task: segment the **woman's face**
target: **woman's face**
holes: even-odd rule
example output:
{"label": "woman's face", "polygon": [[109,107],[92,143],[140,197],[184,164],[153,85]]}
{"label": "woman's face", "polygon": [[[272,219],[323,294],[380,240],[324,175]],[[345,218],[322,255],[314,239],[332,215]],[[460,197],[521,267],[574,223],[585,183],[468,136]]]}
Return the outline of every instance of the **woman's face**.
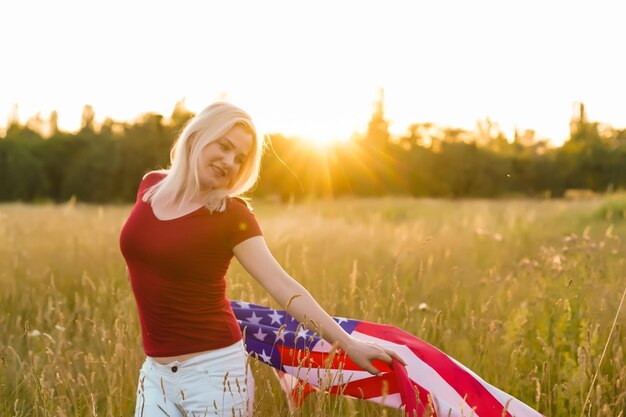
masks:
{"label": "woman's face", "polygon": [[242,126],[236,125],[219,138],[205,146],[201,153],[198,163],[198,169],[201,185],[203,189],[227,188],[231,182],[238,174],[242,165],[248,157],[253,145],[253,135]]}

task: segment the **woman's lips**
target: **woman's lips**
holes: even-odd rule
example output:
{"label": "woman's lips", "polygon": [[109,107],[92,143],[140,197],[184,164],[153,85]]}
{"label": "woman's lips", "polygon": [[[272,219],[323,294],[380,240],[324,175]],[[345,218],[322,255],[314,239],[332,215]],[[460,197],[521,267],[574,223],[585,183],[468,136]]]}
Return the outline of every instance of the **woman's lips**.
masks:
{"label": "woman's lips", "polygon": [[214,165],[212,165],[212,167],[215,173],[220,177],[224,177],[226,174],[226,172],[222,169],[221,168]]}

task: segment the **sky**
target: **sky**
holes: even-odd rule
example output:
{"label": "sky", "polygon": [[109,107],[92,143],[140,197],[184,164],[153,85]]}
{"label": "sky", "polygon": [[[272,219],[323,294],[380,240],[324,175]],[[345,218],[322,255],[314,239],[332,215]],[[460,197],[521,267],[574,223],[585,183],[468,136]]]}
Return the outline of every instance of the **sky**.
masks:
{"label": "sky", "polygon": [[262,132],[279,132],[321,141],[347,138],[365,130],[380,88],[384,89],[385,111],[392,133],[400,136],[411,123],[427,122],[473,130],[478,119],[491,118],[511,139],[514,129],[534,129],[538,136],[560,144],[569,134],[569,120],[576,102],[584,102],[590,119],[626,128],[626,85],[623,62],[625,40],[622,1],[486,1],[368,1],[188,1],[131,0],[87,1],[42,1],[23,0],[0,2],[0,55],[0,125],[4,126],[16,104],[22,122],[38,112],[45,118],[56,108],[61,129],[73,130],[79,127],[83,105],[91,104],[98,119],[130,120],[147,111],[168,115],[181,98],[194,113],[217,100],[228,100],[247,110]]}

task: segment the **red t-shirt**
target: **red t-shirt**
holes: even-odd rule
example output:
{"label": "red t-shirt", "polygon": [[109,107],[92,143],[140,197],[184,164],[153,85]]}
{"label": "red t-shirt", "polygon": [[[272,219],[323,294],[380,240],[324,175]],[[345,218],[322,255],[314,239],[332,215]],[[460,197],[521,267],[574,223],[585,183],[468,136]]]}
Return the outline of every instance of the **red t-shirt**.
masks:
{"label": "red t-shirt", "polygon": [[145,353],[149,356],[174,356],[226,347],[240,340],[242,336],[226,294],[226,283],[225,276],[233,256],[232,248],[239,243],[262,233],[254,216],[244,201],[236,198],[229,198],[224,212],[210,212],[204,207],[178,218],[170,220],[159,220],[155,215],[149,202],[141,201],[146,189],[164,178],[164,174],[151,173],[141,182],[134,207],[122,229],[120,237],[120,248],[129,269],[131,283],[138,310]]}

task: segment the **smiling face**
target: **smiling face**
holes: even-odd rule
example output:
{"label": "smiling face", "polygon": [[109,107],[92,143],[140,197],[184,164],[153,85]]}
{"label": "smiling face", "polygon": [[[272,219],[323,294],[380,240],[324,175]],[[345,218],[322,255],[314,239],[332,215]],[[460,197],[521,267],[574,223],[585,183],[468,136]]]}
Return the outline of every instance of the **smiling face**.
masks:
{"label": "smiling face", "polygon": [[253,136],[247,129],[240,125],[235,125],[223,135],[205,146],[201,152],[198,162],[198,172],[202,188],[206,190],[213,190],[219,188],[228,188],[237,175],[252,151],[253,143]]}

